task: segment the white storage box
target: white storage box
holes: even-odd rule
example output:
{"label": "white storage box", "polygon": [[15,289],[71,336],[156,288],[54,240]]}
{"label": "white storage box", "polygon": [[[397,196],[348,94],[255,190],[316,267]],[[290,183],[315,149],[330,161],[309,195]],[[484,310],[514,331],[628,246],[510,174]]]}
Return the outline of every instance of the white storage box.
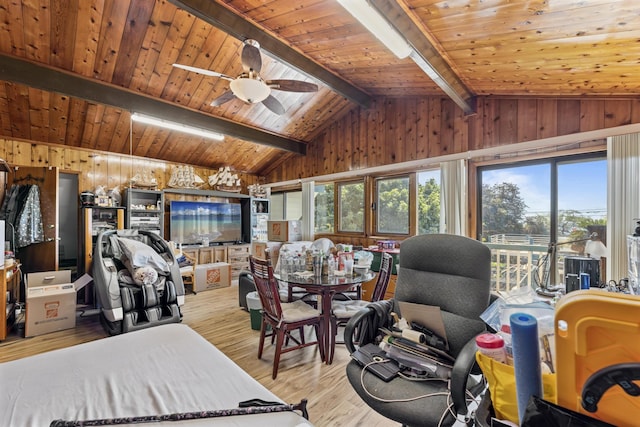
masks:
{"label": "white storage box", "polygon": [[32,273],[27,275],[26,290],[26,304],[25,337],[29,337],[66,329],[74,328],[76,324],[76,290],[71,278],[70,270]]}

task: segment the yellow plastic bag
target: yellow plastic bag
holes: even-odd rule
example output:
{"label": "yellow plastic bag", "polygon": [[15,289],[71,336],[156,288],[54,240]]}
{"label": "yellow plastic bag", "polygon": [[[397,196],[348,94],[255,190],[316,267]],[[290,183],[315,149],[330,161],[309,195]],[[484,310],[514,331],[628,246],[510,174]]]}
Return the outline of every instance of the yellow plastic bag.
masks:
{"label": "yellow plastic bag", "polygon": [[[516,383],[515,378],[514,367],[500,362],[477,351],[476,359],[488,383],[488,387],[490,391],[493,408],[498,419],[508,420],[517,424],[519,422],[517,402]],[[556,402],[556,374],[542,374],[543,392],[543,398],[547,401],[554,403]]]}

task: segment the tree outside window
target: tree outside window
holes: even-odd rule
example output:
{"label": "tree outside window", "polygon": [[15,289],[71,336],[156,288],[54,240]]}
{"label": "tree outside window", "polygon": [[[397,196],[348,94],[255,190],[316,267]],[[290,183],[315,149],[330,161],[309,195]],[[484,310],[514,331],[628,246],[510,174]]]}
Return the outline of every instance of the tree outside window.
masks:
{"label": "tree outside window", "polygon": [[429,234],[438,233],[440,228],[440,197],[441,193],[440,182],[440,169],[418,173],[418,202],[417,211],[418,234]]}
{"label": "tree outside window", "polygon": [[314,198],[315,210],[314,215],[315,233],[334,233],[334,186],[333,182],[328,184],[319,184],[315,185],[314,194]]}
{"label": "tree outside window", "polygon": [[376,180],[377,208],[377,233],[382,234],[409,234],[409,210],[410,206],[409,181],[409,176],[404,177],[382,178]]}
{"label": "tree outside window", "polygon": [[339,211],[339,231],[344,232],[364,232],[364,215],[365,191],[364,181],[352,183],[342,183],[338,185]]}

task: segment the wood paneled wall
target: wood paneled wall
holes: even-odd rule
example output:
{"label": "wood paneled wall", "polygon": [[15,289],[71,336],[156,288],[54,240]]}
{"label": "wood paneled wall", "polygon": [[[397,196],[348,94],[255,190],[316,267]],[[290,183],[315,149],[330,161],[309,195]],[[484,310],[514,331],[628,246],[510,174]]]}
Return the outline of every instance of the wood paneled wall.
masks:
{"label": "wood paneled wall", "polygon": [[[164,189],[171,175],[173,164],[162,161],[117,154],[31,142],[5,139],[0,139],[0,158],[4,159],[12,166],[58,167],[61,172],[77,173],[79,177],[79,191],[94,191],[98,185],[110,189],[120,185],[121,192],[128,185],[129,179],[135,174],[147,170],[157,179],[159,189]],[[246,187],[259,181],[257,176],[246,174],[238,174],[243,184],[243,193],[248,194]],[[208,176],[214,174],[218,169],[197,168],[193,169],[206,183]],[[210,189],[207,183],[203,189]]]}
{"label": "wood paneled wall", "polygon": [[270,183],[331,174],[366,168],[434,157],[492,147],[631,124],[640,122],[640,99],[619,99],[603,100],[504,98],[483,97],[478,99],[478,114],[465,117],[460,109],[449,99],[432,97],[376,99],[369,109],[356,108],[334,123],[309,143],[306,157],[291,155],[288,160],[269,172],[266,182]]}

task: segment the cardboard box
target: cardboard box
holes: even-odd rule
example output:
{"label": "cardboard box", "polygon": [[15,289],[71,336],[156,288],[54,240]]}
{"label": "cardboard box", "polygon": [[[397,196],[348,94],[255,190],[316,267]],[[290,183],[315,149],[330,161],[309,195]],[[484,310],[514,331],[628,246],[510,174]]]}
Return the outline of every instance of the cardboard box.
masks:
{"label": "cardboard box", "polygon": [[302,240],[301,220],[289,220],[287,221],[267,221],[268,233],[268,241],[287,242],[298,241]]}
{"label": "cardboard box", "polygon": [[252,248],[251,252],[254,257],[258,258],[265,259],[267,249],[269,251],[272,264],[275,268],[278,260],[280,247],[282,246],[283,242],[252,242]]}
{"label": "cardboard box", "polygon": [[217,262],[219,263],[199,264],[195,266],[195,279],[193,287],[194,294],[195,293],[202,291],[231,286],[231,266],[229,263]]}
{"label": "cardboard box", "polygon": [[74,285],[71,281],[71,270],[62,270],[49,272],[31,273],[27,275],[26,290],[25,338],[76,327],[76,290]]}

